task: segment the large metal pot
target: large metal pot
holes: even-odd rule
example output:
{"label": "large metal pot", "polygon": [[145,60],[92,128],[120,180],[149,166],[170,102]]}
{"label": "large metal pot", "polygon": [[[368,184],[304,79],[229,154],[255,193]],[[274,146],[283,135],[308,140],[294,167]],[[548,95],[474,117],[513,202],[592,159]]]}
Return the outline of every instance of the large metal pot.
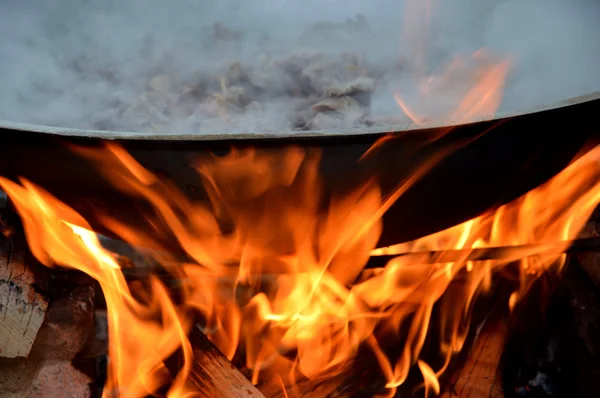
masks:
{"label": "large metal pot", "polygon": [[[93,220],[93,210],[81,205],[80,197],[91,197],[107,206],[114,212],[131,213],[127,209],[134,204],[124,198],[96,173],[89,163],[69,151],[65,144],[101,145],[104,140],[117,140],[147,168],[168,175],[191,199],[201,199],[205,196],[197,175],[189,166],[189,161],[199,154],[225,151],[233,147],[252,147],[276,151],[290,145],[322,149],[321,171],[328,191],[344,191],[374,175],[378,177],[384,192],[389,192],[426,159],[437,153],[449,153],[424,177],[399,199],[384,217],[384,231],[380,244],[387,244],[419,237],[468,219],[495,205],[507,202],[525,193],[559,172],[588,145],[598,144],[600,136],[600,91],[586,96],[574,98],[551,106],[520,113],[506,114],[451,127],[439,125],[405,126],[335,132],[293,132],[269,135],[259,134],[233,135],[146,135],[122,132],[86,131],[0,122],[0,174],[12,178],[23,176],[43,186]],[[359,157],[377,140],[390,134],[394,137],[381,145],[365,160],[358,162]],[[441,132],[446,133],[441,139],[431,140]]]}

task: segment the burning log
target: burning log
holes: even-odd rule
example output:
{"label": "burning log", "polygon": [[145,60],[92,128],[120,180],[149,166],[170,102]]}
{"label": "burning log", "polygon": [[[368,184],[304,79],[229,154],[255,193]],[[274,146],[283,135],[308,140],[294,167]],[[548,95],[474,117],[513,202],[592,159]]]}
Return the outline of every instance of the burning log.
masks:
{"label": "burning log", "polygon": [[240,371],[217,349],[200,330],[196,328],[191,332],[190,341],[194,351],[194,365],[190,373],[188,380],[196,386],[202,392],[204,396],[229,398],[242,397],[265,397],[262,393],[248,381]]}
{"label": "burning log", "polygon": [[[507,315],[506,299],[503,289],[491,299],[491,304],[485,306],[485,318],[477,327],[474,333],[472,346],[465,352],[466,357],[451,374],[442,390],[441,398],[450,398],[454,397],[467,398],[475,398],[485,396],[491,398],[499,398],[504,397],[501,384],[499,365],[506,335],[506,321]],[[460,358],[456,358],[453,362],[460,362]],[[501,289],[506,286],[500,286]]]}
{"label": "burning log", "polygon": [[565,241],[559,241],[550,243],[492,247],[460,250],[440,250],[398,253],[394,253],[393,247],[379,249],[375,250],[375,255],[372,260],[366,268],[375,268],[384,266],[388,261],[395,257],[402,257],[405,264],[426,264],[465,261],[504,260],[511,259],[515,261],[522,258],[539,254],[562,247],[565,254],[592,252],[600,252],[600,237],[595,236]]}
{"label": "burning log", "polygon": [[[259,390],[254,387],[242,373],[232,364],[198,328],[193,328],[189,337],[189,341],[193,348],[194,362],[187,381],[195,386],[195,388],[206,396],[227,398],[244,397],[263,397]],[[134,247],[124,242],[101,236],[100,240],[105,248],[109,248],[120,256],[119,262],[136,268],[122,268],[124,275],[130,278],[146,278],[152,275],[157,275],[156,268],[150,267],[142,253],[147,253],[147,250]],[[108,344],[108,328],[106,311],[96,311],[96,319],[97,335],[104,344]],[[158,273],[159,277],[166,278],[170,275]],[[108,347],[101,347],[100,352],[106,352]],[[178,286],[178,281],[172,279],[173,285]],[[160,256],[160,252],[155,254]]]}
{"label": "burning log", "polygon": [[[193,328],[188,339],[193,348],[194,361],[187,380],[197,391],[202,392],[204,396],[229,398],[244,397],[264,397],[260,391],[230,362],[198,328]],[[106,311],[96,311],[96,320],[97,324],[96,335],[98,346],[105,346],[98,349],[102,353],[106,353],[108,342],[108,333]]]}
{"label": "burning log", "polygon": [[47,279],[47,269],[37,265],[24,248],[15,248],[13,238],[5,238],[0,244],[0,320],[0,357],[14,358],[19,357],[28,357],[39,330],[42,325],[48,305],[46,294],[42,292],[40,288]]}

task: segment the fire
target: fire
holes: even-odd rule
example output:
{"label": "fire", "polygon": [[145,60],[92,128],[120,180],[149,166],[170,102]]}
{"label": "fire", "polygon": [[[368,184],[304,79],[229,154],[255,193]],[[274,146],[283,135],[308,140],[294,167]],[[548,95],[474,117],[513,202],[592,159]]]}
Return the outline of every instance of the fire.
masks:
{"label": "fire", "polygon": [[[564,252],[568,245],[567,241],[576,237],[600,200],[600,147],[596,147],[545,184],[514,201],[454,227],[410,242],[373,250],[372,255],[388,255],[444,249],[461,249],[463,254],[461,261],[448,262],[443,251],[427,266],[413,264],[415,260],[400,256],[390,261],[378,277],[383,280],[379,283],[374,280],[367,281],[363,288],[369,291],[373,282],[379,290],[377,296],[371,294],[372,305],[385,306],[402,304],[411,299],[419,309],[430,313],[433,303],[437,302],[448,311],[443,314],[442,325],[443,334],[441,352],[446,354],[446,364],[436,373],[437,377],[443,372],[453,354],[461,349],[467,332],[462,322],[479,290],[486,290],[490,287],[492,274],[518,260],[520,288],[511,295],[509,304],[511,309],[539,275],[553,268],[558,272],[564,263]],[[521,250],[508,251],[502,259],[473,262],[468,260],[469,254],[474,248],[531,245]],[[428,368],[418,364],[427,384],[435,390],[437,381]],[[445,294],[450,284],[459,274],[465,278],[462,289]],[[389,385],[397,385],[406,379],[406,372],[396,373],[400,369],[407,369],[397,363],[394,375],[395,381]],[[406,281],[410,281],[400,296],[397,287]],[[407,346],[407,359],[414,355],[414,348]],[[427,329],[427,325],[423,323],[417,327]]]}
{"label": "fire", "polygon": [[440,74],[431,74],[428,69],[429,48],[428,43],[430,23],[433,12],[432,1],[406,0],[402,37],[403,51],[409,62],[417,85],[416,93],[410,96],[413,103],[409,104],[400,91],[394,95],[394,99],[404,114],[416,125],[423,125],[430,120],[449,125],[464,123],[477,118],[492,117],[499,107],[503,96],[505,80],[512,63],[510,59],[493,54],[481,48],[468,56],[455,55]]}
{"label": "fire", "polygon": [[163,360],[182,345],[186,348],[185,339],[191,320],[181,316],[171,301],[164,286],[154,278],[150,281],[150,289],[143,299],[136,298],[134,287],[127,284],[115,256],[103,248],[87,222],[77,213],[40,188],[25,180],[19,185],[3,178],[0,183],[5,191],[9,195],[22,218],[30,248],[37,259],[47,266],[60,266],[81,270],[96,279],[102,288],[107,304],[111,344],[109,350],[111,370],[105,396],[111,396],[111,391],[119,391],[120,396],[131,397],[145,396],[147,392],[156,390],[166,378]]}
{"label": "fire", "polygon": [[[493,117],[501,102],[504,90],[504,83],[511,64],[509,60],[498,61],[491,55],[480,49],[467,59],[455,58],[448,66],[444,75],[428,77],[421,82],[417,99],[424,103],[431,103],[435,108],[430,111],[435,114],[441,111],[441,115],[437,115],[437,120],[449,124],[459,124],[468,122],[480,117]],[[424,125],[429,118],[421,115],[403,100],[399,94],[395,94],[394,98],[405,115],[416,125]],[[468,83],[461,90],[451,87],[451,83],[462,84],[466,79]],[[452,107],[449,112],[446,106],[438,99],[447,97]],[[438,107],[442,109],[434,109]]]}
{"label": "fire", "polygon": [[[454,126],[479,120],[492,120],[502,102],[506,80],[512,64],[510,57],[494,54],[482,48],[469,55],[456,55],[443,66],[441,73],[431,73],[428,68],[428,36],[432,12],[432,0],[405,0],[405,16],[401,35],[403,52],[411,73],[410,85],[416,84],[416,89],[398,88],[392,97],[404,115],[415,125],[427,127],[428,122],[434,122],[436,126],[442,125],[447,127],[437,128],[429,138],[430,142],[438,139],[452,131]],[[365,158],[394,136],[388,135],[376,141],[362,157]],[[411,92],[409,101],[405,98],[404,90]]]}
{"label": "fire", "polygon": [[[73,149],[99,166],[97,170],[125,194],[147,202],[153,210],[145,215],[155,228],[153,236],[106,215],[103,226],[133,246],[144,247],[181,285],[177,300],[157,276],[143,282],[127,283],[117,256],[103,248],[91,226],[79,214],[41,188],[22,178],[20,184],[0,177],[0,186],[6,191],[21,216],[31,250],[44,265],[77,268],[99,281],[107,301],[109,320],[109,375],[104,396],[140,397],[156,392],[161,386],[170,385],[168,397],[183,397],[195,391],[186,381],[194,360],[187,335],[197,319],[209,338],[231,359],[242,350],[254,382],[265,381],[279,385],[293,385],[298,378],[324,378],[344,371],[364,346],[372,351],[387,381],[389,396],[404,382],[415,364],[423,375],[427,391],[440,392],[438,379],[453,354],[461,350],[468,328],[468,313],[478,293],[488,288],[494,273],[517,261],[522,283],[511,299],[513,306],[539,274],[561,267],[565,245],[555,243],[576,237],[600,199],[600,146],[578,159],[556,177],[517,200],[447,230],[420,239],[385,248],[376,247],[382,228],[381,215],[420,175],[405,182],[394,192],[384,194],[375,180],[368,181],[346,196],[326,196],[318,171],[319,153],[293,148],[272,152],[253,150],[234,151],[224,157],[206,157],[195,164],[210,197],[207,203],[191,202],[171,184],[155,177],[120,147],[112,144],[100,149]],[[440,347],[446,364],[437,370],[420,357],[434,306],[440,307]],[[534,243],[538,246],[494,260],[468,261],[467,256],[473,248]],[[400,254],[435,249],[460,249],[465,256],[457,261],[445,261],[443,251],[436,260],[416,264]],[[182,352],[186,363],[174,376],[164,361],[177,351]],[[371,256],[395,255],[383,269],[364,270]],[[389,355],[386,349],[390,335],[402,342],[400,355]],[[173,236],[185,254],[185,259],[173,251],[162,237]]]}
{"label": "fire", "polygon": [[[146,202],[151,210],[143,214],[153,228],[152,233],[104,214],[100,218],[104,228],[134,247],[140,247],[179,282],[176,294],[156,275],[144,281],[127,282],[119,256],[104,248],[89,223],[78,213],[40,187],[23,178],[19,183],[0,177],[0,184],[22,218],[31,252],[45,265],[77,269],[97,279],[105,295],[109,319],[109,370],[103,396],[142,397],[168,386],[167,397],[182,398],[198,393],[187,379],[195,360],[188,335],[197,322],[205,334],[230,360],[242,352],[255,384],[261,381],[279,386],[287,398],[300,378],[324,380],[348,370],[361,349],[370,349],[386,379],[387,395],[392,396],[414,368],[422,373],[426,394],[440,392],[439,376],[444,372],[453,354],[461,350],[468,331],[470,309],[478,294],[490,288],[493,275],[508,266],[518,266],[520,284],[508,303],[512,308],[538,276],[547,271],[559,271],[564,261],[565,240],[575,238],[600,200],[600,146],[584,155],[551,180],[518,199],[451,228],[413,241],[383,248],[376,247],[382,231],[382,217],[388,208],[446,154],[436,154],[393,192],[383,192],[374,178],[342,197],[327,193],[318,171],[320,156],[316,151],[292,147],[276,151],[234,150],[225,157],[204,157],[194,165],[208,195],[207,202],[192,202],[172,184],[156,177],[119,146],[110,143],[101,149],[72,148],[95,166],[124,195]],[[427,22],[431,15],[430,1],[416,3],[408,0],[411,18],[405,25],[404,37],[409,40],[418,74],[422,77],[418,92],[426,102],[466,77],[472,82],[442,115],[445,122],[463,122],[494,113],[499,106],[510,63],[479,50],[469,59],[456,58],[440,76],[426,75]],[[437,307],[442,367],[427,363],[420,355]],[[474,248],[531,245],[508,252],[494,260],[472,261],[467,257]],[[427,118],[396,93],[396,103],[415,124],[426,124]],[[440,249],[436,258],[419,260],[402,254]],[[384,268],[364,269],[372,257],[391,256]],[[176,371],[167,367],[166,360],[177,352],[182,354],[184,364]],[[458,250],[461,255],[450,260],[444,250]],[[373,146],[385,145],[388,136]]]}

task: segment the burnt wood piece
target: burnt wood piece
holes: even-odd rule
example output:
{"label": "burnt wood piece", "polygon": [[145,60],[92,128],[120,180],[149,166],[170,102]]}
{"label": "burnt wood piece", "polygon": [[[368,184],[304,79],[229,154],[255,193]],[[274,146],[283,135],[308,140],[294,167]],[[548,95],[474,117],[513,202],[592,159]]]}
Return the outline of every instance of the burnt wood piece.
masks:
{"label": "burnt wood piece", "polygon": [[[462,351],[468,351],[466,358],[451,375],[443,387],[441,397],[446,398],[500,398],[504,397],[499,372],[499,364],[506,334],[507,300],[507,294],[497,294],[494,301],[488,308],[487,318],[473,331],[474,341],[471,347],[465,347]],[[461,360],[456,357],[456,361]]]}
{"label": "burnt wood piece", "polygon": [[[196,326],[191,332],[189,336],[190,343],[193,348],[193,365],[187,380],[198,392],[200,397],[239,398],[264,397],[260,392],[214,345]],[[104,237],[100,240],[106,248],[113,250],[122,256],[119,262],[123,265],[133,266],[136,268],[123,268],[124,276],[135,279],[148,277],[151,273],[156,275],[143,256],[133,247],[124,242],[110,239]],[[106,311],[98,310],[96,314],[96,343],[87,354],[106,354],[108,346],[108,326],[106,316]],[[180,284],[169,274],[163,271],[160,275],[168,287],[176,287]],[[99,389],[105,383],[104,375],[101,375]],[[103,363],[100,367],[103,373],[107,363]],[[70,271],[62,271],[63,275]]]}
{"label": "burnt wood piece", "polygon": [[194,328],[190,335],[190,342],[193,348],[194,358],[194,364],[188,377],[188,382],[192,383],[197,389],[201,396],[209,397],[232,398],[242,398],[260,397],[264,398],[263,394],[255,387],[244,376],[210,341],[198,328]]}
{"label": "burnt wood piece", "polygon": [[[188,337],[193,350],[193,364],[185,385],[196,392],[198,397],[241,398],[264,397],[261,393],[215,346],[196,326],[191,331]],[[108,340],[108,327],[105,310],[97,310],[95,315],[96,325],[96,338],[93,345],[88,347],[88,351],[83,354],[87,356],[97,356],[96,385],[99,391],[98,395],[102,395],[103,387],[106,381],[106,376]],[[174,375],[179,371],[182,358],[180,352],[165,360],[167,367]]]}
{"label": "burnt wood piece", "polygon": [[44,320],[48,304],[48,292],[49,270],[37,262],[29,252],[22,231],[16,231],[14,225],[19,225],[13,220],[6,220],[12,216],[4,210],[0,214],[0,222],[3,235],[0,235],[0,357],[12,358],[28,356],[38,332]]}
{"label": "burnt wood piece", "polygon": [[[563,253],[591,253],[600,252],[600,236],[595,236],[565,241],[559,241],[552,243],[518,245],[510,246],[501,246],[485,248],[479,248],[468,250],[443,250],[402,253],[391,255],[373,256],[366,268],[372,268],[383,267],[390,260],[396,257],[403,257],[407,264],[421,264],[440,263],[460,261],[481,261],[486,260],[509,259],[517,260],[524,257],[529,256],[536,255],[552,249],[558,246],[567,246]],[[596,267],[600,273],[600,262]]]}

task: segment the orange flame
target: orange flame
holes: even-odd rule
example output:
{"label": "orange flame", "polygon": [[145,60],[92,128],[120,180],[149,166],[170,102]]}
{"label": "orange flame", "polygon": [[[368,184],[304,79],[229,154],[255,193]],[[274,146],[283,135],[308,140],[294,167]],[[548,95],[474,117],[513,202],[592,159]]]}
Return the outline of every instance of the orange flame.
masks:
{"label": "orange flame", "polygon": [[[388,255],[444,249],[463,249],[462,261],[447,262],[443,250],[429,266],[408,264],[401,255],[390,261],[383,272],[378,276],[382,281],[369,280],[360,288],[370,292],[375,285],[379,292],[370,296],[372,306],[387,306],[404,303],[409,299],[419,310],[430,312],[433,303],[438,301],[451,283],[459,274],[465,277],[463,290],[444,296],[440,304],[448,311],[443,314],[442,325],[445,340],[442,344],[442,352],[446,354],[446,364],[437,372],[438,376],[444,371],[452,354],[461,350],[466,334],[462,321],[479,289],[489,289],[493,273],[518,260],[520,276],[520,288],[511,297],[509,304],[512,309],[537,277],[554,266],[560,269],[564,261],[565,241],[576,237],[593,211],[600,201],[600,146],[579,159],[558,175],[545,184],[510,203],[459,225],[417,240],[371,251],[373,256]],[[475,248],[524,245],[537,244],[519,251],[508,253],[505,258],[478,262],[468,261],[468,254]],[[389,385],[400,385],[406,378],[405,365],[397,363],[394,379]],[[428,369],[420,365],[421,370],[430,387],[435,389]],[[417,326],[423,328],[427,331],[427,323],[422,323]],[[405,355],[415,354],[414,347],[407,347],[411,352]],[[398,286],[405,286],[400,295]]]}
{"label": "orange flame", "polygon": [[[466,92],[459,94],[458,106],[450,112],[443,115],[439,121],[448,124],[459,124],[468,122],[480,117],[487,117],[491,119],[500,105],[503,95],[504,82],[510,67],[510,62],[506,60],[496,63],[481,50],[473,54],[473,59],[481,64],[472,72],[468,72],[469,77],[476,80],[471,85],[467,87]],[[431,102],[435,108],[439,102],[435,99],[445,96],[439,92],[447,88],[443,86],[455,81],[460,81],[456,75],[465,74],[465,69],[469,68],[470,64],[457,60],[450,64],[447,74],[437,77],[431,77],[421,84],[420,90],[424,100]],[[416,125],[424,125],[427,121],[427,117],[419,115],[401,98],[399,94],[395,94],[395,100],[407,117]]]}
{"label": "orange flame", "polygon": [[[40,188],[25,180],[20,185],[0,177],[0,184],[12,200],[23,221],[28,243],[34,255],[46,266],[56,265],[81,270],[98,281],[105,295],[109,320],[109,336],[111,343],[109,349],[111,365],[105,396],[109,396],[138,397],[161,386],[167,375],[162,360],[182,346],[189,357],[191,350],[186,336],[191,321],[178,313],[165,288],[157,279],[151,277],[149,294],[141,300],[134,297],[134,292],[127,284],[115,256],[104,249],[86,221],[77,213]],[[177,390],[185,380],[176,380],[172,389]]]}
{"label": "orange flame", "polygon": [[[429,24],[432,12],[432,0],[406,0],[405,18],[402,33],[405,55],[411,62],[413,75],[411,81],[417,82],[418,90],[409,97],[414,102],[410,105],[400,92],[396,92],[393,97],[401,111],[414,125],[426,127],[428,122],[433,122],[440,127],[423,134],[424,144],[435,141],[452,131],[454,126],[471,122],[478,119],[493,119],[502,102],[505,82],[512,63],[510,59],[496,56],[480,48],[468,57],[455,56],[445,67],[443,73],[436,75],[429,74],[427,66],[427,44]],[[375,150],[388,141],[403,136],[402,132],[381,136],[363,155],[361,160],[373,154]],[[400,122],[393,118],[393,123]]]}
{"label": "orange flame", "polygon": [[[293,147],[279,152],[235,151],[226,157],[205,159],[196,165],[209,195],[209,203],[193,203],[169,183],[155,177],[118,146],[112,144],[103,149],[76,149],[95,163],[102,174],[125,194],[149,202],[153,212],[145,214],[156,229],[154,236],[106,216],[102,224],[130,244],[153,249],[154,257],[182,283],[181,299],[174,300],[162,282],[153,276],[146,284],[127,284],[116,256],[102,247],[90,225],[76,212],[39,187],[23,179],[21,185],[1,177],[0,182],[21,215],[32,252],[44,265],[77,268],[98,280],[106,298],[109,316],[110,364],[105,396],[139,397],[154,393],[161,385],[170,384],[169,397],[184,397],[193,390],[185,383],[194,359],[187,335],[195,319],[193,312],[200,313],[203,330],[229,359],[243,349],[254,384],[261,380],[275,383],[281,391],[281,379],[292,384],[299,377],[320,378],[339,373],[350,364],[361,347],[369,347],[378,360],[391,395],[405,381],[412,366],[417,365],[423,375],[427,391],[439,392],[439,377],[453,354],[461,349],[466,335],[469,310],[479,291],[489,288],[493,273],[518,259],[522,287],[510,298],[513,305],[536,277],[562,261],[565,247],[551,243],[576,237],[600,199],[600,146],[580,158],[553,179],[515,201],[452,228],[414,241],[385,248],[375,248],[382,229],[381,215],[418,177],[407,180],[396,192],[383,196],[376,181],[369,181],[344,197],[329,197],[324,209],[322,183],[318,174],[319,154]],[[394,257],[384,268],[370,272],[363,271],[369,257],[444,248],[464,250],[461,261],[447,262],[441,253],[436,263],[408,264],[402,256]],[[436,371],[420,357],[434,305],[441,307],[441,350],[446,364]],[[468,252],[476,247],[548,243],[543,250],[526,251],[497,260],[467,261]],[[400,356],[390,357],[386,352],[386,335],[400,336],[400,326],[408,326]],[[186,363],[173,378],[165,366],[164,360],[181,348]],[[179,260],[157,236],[174,236],[191,261]]]}
{"label": "orange flame", "polygon": [[394,94],[395,101],[406,116],[416,125],[424,125],[430,118],[446,125],[464,123],[480,117],[492,117],[500,105],[502,99],[504,82],[511,64],[508,59],[498,59],[482,49],[476,51],[469,57],[456,57],[446,65],[445,72],[440,75],[432,75],[428,73],[428,36],[432,14],[432,1],[406,0],[402,33],[403,50],[411,65],[418,85],[418,95],[411,96],[412,100],[424,105],[430,110],[422,109],[418,112],[398,93]]}

